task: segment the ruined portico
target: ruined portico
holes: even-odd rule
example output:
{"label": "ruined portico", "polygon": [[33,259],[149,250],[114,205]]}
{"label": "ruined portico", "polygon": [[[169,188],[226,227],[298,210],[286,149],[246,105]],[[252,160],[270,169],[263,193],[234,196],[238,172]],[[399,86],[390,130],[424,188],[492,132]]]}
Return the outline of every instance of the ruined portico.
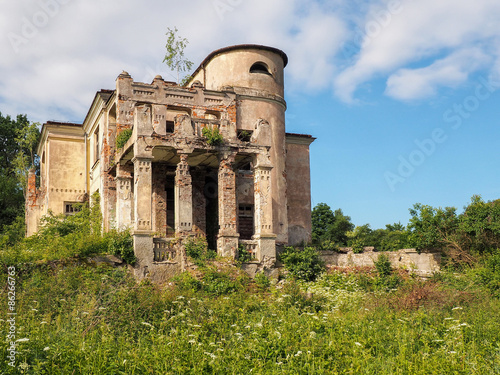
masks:
{"label": "ruined portico", "polygon": [[[116,81],[116,89],[98,92],[83,124],[71,124],[72,129],[79,128],[86,155],[74,157],[86,177],[82,190],[91,195],[98,190],[101,197],[104,229],[130,229],[134,239],[134,248],[138,261],[135,268],[137,276],[162,280],[184,267],[183,243],[193,237],[202,235],[219,255],[236,257],[240,246],[253,253],[257,262],[272,262],[276,257],[276,246],[308,242],[311,233],[310,212],[309,145],[314,139],[306,135],[285,133],[285,110],[283,70],[287,63],[287,56],[281,51],[270,46],[240,45],[214,51],[203,61],[185,87],[166,81],[158,75],[151,83],[135,82],[127,72],[121,72]],[[47,143],[39,149],[53,159],[48,146],[54,128],[47,122],[42,130]],[[212,142],[203,135],[205,129],[220,132],[222,142]],[[124,132],[131,132],[131,137],[118,149],[115,141]],[[55,181],[42,178],[42,188],[51,188],[43,185]],[[299,199],[288,200],[289,195]]]}

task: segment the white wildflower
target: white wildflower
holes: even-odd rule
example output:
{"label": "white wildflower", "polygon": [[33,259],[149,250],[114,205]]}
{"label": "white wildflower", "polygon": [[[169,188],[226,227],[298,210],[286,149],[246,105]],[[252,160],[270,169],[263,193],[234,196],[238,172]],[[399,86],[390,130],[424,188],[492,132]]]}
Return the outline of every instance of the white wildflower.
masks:
{"label": "white wildflower", "polygon": [[47,347],[44,348],[43,351],[47,351],[51,348],[47,346]]}
{"label": "white wildflower", "polygon": [[16,342],[25,342],[29,341],[29,338],[24,338],[16,340]]}
{"label": "white wildflower", "polygon": [[299,356],[302,354],[302,351],[299,350],[294,356],[298,357]]}
{"label": "white wildflower", "polygon": [[462,310],[463,308],[459,306],[455,307],[451,310]]}
{"label": "white wildflower", "polygon": [[24,363],[19,364],[19,368],[21,368],[22,370],[26,370],[30,367],[29,366],[26,362],[22,362]]}
{"label": "white wildflower", "polygon": [[363,345],[361,343],[357,342],[355,342],[355,346],[356,345],[361,347]]}

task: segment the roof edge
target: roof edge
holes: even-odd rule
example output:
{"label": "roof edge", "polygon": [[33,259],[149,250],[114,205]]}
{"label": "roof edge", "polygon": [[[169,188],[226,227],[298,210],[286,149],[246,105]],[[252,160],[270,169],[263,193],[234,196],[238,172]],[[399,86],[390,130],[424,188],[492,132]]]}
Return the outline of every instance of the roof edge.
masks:
{"label": "roof edge", "polygon": [[263,45],[253,44],[242,44],[238,45],[234,45],[225,47],[212,51],[201,63],[198,67],[190,76],[193,77],[214,58],[219,55],[227,52],[239,50],[254,49],[263,50],[273,52],[281,56],[282,60],[283,58],[284,68],[288,63],[288,57],[285,52],[279,49],[272,47]]}

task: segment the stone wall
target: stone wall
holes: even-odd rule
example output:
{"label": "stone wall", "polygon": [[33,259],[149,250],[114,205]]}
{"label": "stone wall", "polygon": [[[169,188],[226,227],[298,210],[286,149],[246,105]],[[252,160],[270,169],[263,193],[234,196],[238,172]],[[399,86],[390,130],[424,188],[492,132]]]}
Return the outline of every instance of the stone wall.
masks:
{"label": "stone wall", "polygon": [[423,252],[419,253],[414,249],[402,249],[398,251],[388,252],[375,252],[372,247],[366,247],[363,253],[356,254],[349,248],[341,249],[341,252],[327,251],[320,251],[321,258],[329,265],[342,267],[363,266],[374,266],[374,261],[376,261],[381,254],[386,254],[394,268],[401,268],[409,270],[420,276],[427,277],[435,273],[440,271],[441,255],[436,252]]}

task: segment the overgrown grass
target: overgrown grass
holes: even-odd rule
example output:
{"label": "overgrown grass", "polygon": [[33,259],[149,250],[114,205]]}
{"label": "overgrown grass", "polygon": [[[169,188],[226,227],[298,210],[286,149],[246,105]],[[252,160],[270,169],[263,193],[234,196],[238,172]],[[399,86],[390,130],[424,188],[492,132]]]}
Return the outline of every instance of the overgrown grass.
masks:
{"label": "overgrown grass", "polygon": [[[314,282],[282,281],[265,292],[251,293],[242,287],[230,288],[230,283],[237,283],[235,276],[213,268],[200,279],[207,287],[189,288],[174,286],[162,290],[148,283],[138,284],[122,269],[67,264],[37,267],[18,272],[16,289],[17,305],[17,372],[29,374],[236,374],[244,373],[273,374],[432,374],[436,373],[477,374],[499,373],[500,369],[500,301],[474,281],[449,282],[456,277],[448,273],[441,279],[424,282],[402,275],[397,290],[373,289],[362,278],[381,278],[375,270],[331,270]],[[0,361],[0,370],[7,374],[12,372],[6,361]],[[8,349],[2,340],[0,355],[6,358]],[[8,328],[5,318],[0,323],[3,333]],[[4,288],[0,293],[3,301],[8,299]],[[6,275],[1,275],[2,285],[6,285]]]}
{"label": "overgrown grass", "polygon": [[[376,268],[332,268],[320,274],[324,269],[314,249],[287,249],[284,259],[289,271],[289,279],[271,283],[262,272],[252,281],[231,261],[212,257],[201,240],[194,240],[187,248],[190,258],[200,263],[174,279],[172,284],[162,289],[147,282],[137,284],[125,268],[93,267],[84,262],[85,255],[113,250],[124,257],[130,256],[130,235],[125,233],[100,234],[98,210],[83,206],[81,212],[69,218],[48,217],[49,222],[37,236],[12,245],[5,244],[0,257],[2,269],[13,271],[16,298],[15,311],[16,368],[10,367],[7,359],[9,344],[5,339],[0,345],[0,373],[47,374],[300,374],[481,374],[500,373],[500,302],[498,298],[500,262],[497,254],[486,259],[482,264],[459,273],[445,272],[425,282],[403,271],[392,270],[388,259],[380,259]],[[8,307],[7,271],[0,274],[0,299]],[[0,320],[0,331],[7,332],[11,326],[4,313]]]}
{"label": "overgrown grass", "polygon": [[42,218],[40,230],[31,237],[27,238],[9,234],[24,231],[24,226],[17,225],[0,238],[0,265],[4,268],[10,265],[30,263],[40,261],[50,261],[74,257],[85,258],[97,254],[114,254],[119,256],[128,263],[133,264],[135,260],[132,238],[128,231],[119,231],[113,230],[106,233],[101,233],[102,220],[99,205],[99,198],[96,194],[92,199],[92,204],[85,203],[78,206],[78,212],[70,216],[50,214]]}

